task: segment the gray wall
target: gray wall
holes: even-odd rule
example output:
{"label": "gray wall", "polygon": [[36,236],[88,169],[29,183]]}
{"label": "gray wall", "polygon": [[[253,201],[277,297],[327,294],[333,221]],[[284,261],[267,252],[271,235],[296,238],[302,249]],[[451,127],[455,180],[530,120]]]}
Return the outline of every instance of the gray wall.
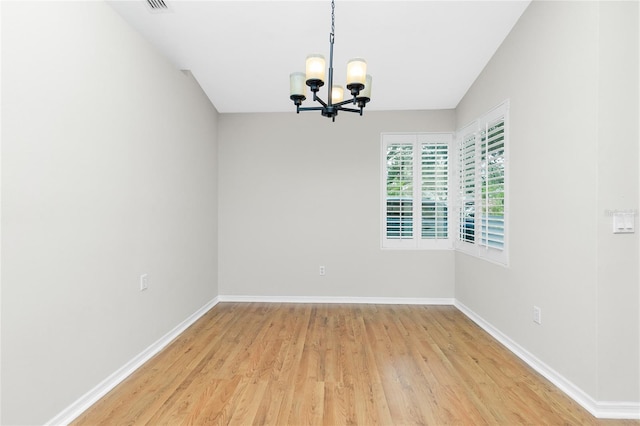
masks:
{"label": "gray wall", "polygon": [[[460,254],[456,255],[456,298],[501,331],[598,401],[640,401],[639,341],[638,234],[614,235],[608,210],[638,208],[638,2],[540,2],[534,0],[457,108],[457,127],[462,126],[506,98],[511,101],[510,156],[510,267],[504,268]],[[542,307],[543,326],[532,323],[533,305]]]}
{"label": "gray wall", "polygon": [[[219,191],[219,260],[220,264],[219,289],[221,295],[368,297],[453,298],[453,251],[397,251],[380,249],[380,132],[445,132],[454,130],[454,111],[449,111],[367,112],[362,117],[351,113],[341,113],[333,123],[316,112],[260,114],[222,114],[219,123],[220,158]],[[318,265],[326,265],[326,276],[319,277]]]}
{"label": "gray wall", "polygon": [[[2,2],[2,281],[1,326],[2,424],[40,424],[49,420],[217,295],[217,169],[217,113],[192,77],[175,69],[124,23],[109,6],[101,2]],[[140,273],[149,273],[150,289],[140,293],[138,281]]]}
{"label": "gray wall", "polygon": [[[603,2],[599,4],[598,85],[598,122],[597,164],[598,174],[597,199],[598,249],[597,253],[598,281],[597,293],[598,311],[598,399],[619,401],[630,400],[640,401],[640,276],[638,259],[639,253],[640,216],[638,212],[640,186],[638,182],[640,165],[638,157],[640,139],[639,124],[640,69],[638,59],[640,53],[639,2]],[[616,209],[636,210],[636,233],[631,235],[614,235],[611,231],[611,218],[606,212]]]}
{"label": "gray wall", "polygon": [[[364,117],[342,113],[334,124],[314,113],[218,115],[191,77],[174,69],[101,2],[2,2],[2,76],[1,361],[2,424],[38,424],[50,419],[217,295],[257,296],[456,298],[598,401],[640,401],[638,235],[612,235],[607,209],[638,209],[638,3],[548,2],[534,1],[455,111],[367,112]],[[506,268],[450,251],[400,251],[380,250],[380,132],[442,132],[461,127],[508,97],[511,102],[510,266]],[[532,305],[542,307],[543,326],[532,323]],[[149,273],[150,290],[138,291],[139,274]],[[327,267],[327,276],[318,277],[318,265]]]}

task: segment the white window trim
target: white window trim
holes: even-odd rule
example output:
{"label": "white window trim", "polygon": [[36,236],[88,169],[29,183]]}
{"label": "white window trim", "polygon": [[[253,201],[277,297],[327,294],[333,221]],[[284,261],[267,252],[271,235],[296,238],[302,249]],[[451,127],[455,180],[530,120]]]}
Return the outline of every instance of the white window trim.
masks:
{"label": "white window trim", "polygon": [[[452,215],[452,195],[455,196],[451,180],[455,159],[451,156],[454,151],[454,133],[394,133],[381,133],[381,167],[380,171],[381,181],[380,221],[381,243],[381,248],[385,250],[390,249],[397,249],[410,250],[414,249],[425,250],[453,250],[454,234],[455,228],[453,228]],[[447,213],[448,238],[424,239],[420,237],[419,228],[414,224],[414,233],[412,238],[402,239],[387,239],[386,234],[387,219],[386,212],[387,201],[386,194],[386,157],[385,153],[389,144],[414,143],[414,151],[423,143],[444,144],[448,145],[448,154]],[[413,203],[413,218],[420,218],[421,203]],[[419,161],[413,161],[414,176],[419,176],[421,171]],[[413,195],[414,200],[420,199],[420,186],[414,184]]]}
{"label": "white window trim", "polygon": [[[454,186],[456,195],[454,212],[450,213],[451,226],[455,226],[454,237],[455,241],[454,246],[456,250],[503,266],[509,266],[509,251],[510,247],[509,240],[510,229],[509,220],[509,158],[510,146],[509,129],[510,125],[509,114],[509,101],[508,99],[479,118],[460,129],[456,135],[456,145],[455,166],[450,171],[450,181],[455,181]],[[497,249],[477,243],[481,239],[480,222],[480,216],[475,214],[474,242],[468,242],[460,240],[459,235],[461,211],[463,207],[459,190],[459,177],[460,165],[458,159],[458,154],[463,138],[471,133],[479,134],[485,129],[487,124],[504,116],[504,138],[505,142],[504,161],[504,250]],[[476,158],[480,158],[480,140],[479,135],[476,140]],[[480,193],[477,191],[475,199],[476,210],[481,204]],[[476,188],[478,183],[478,178],[476,178]],[[476,176],[478,174],[476,166]]]}

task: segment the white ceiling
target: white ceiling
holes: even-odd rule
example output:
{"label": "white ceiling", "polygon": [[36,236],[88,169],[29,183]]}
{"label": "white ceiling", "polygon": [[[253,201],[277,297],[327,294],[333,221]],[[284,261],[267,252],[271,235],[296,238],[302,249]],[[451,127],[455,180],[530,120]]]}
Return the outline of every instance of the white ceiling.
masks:
{"label": "white ceiling", "polygon": [[[331,6],[330,0],[273,1],[269,0],[249,1],[240,0],[214,1],[165,0],[169,11],[159,13],[152,11],[145,0],[108,2],[124,19],[162,52],[177,68],[190,70],[219,112],[270,112],[293,111],[294,107],[289,98],[289,73],[304,70],[305,57],[310,53],[324,53],[328,67]],[[344,84],[347,61],[354,56],[367,59],[369,73],[373,78],[371,102],[367,105],[367,110],[414,110],[455,108],[463,96],[507,35],[528,5],[531,0],[475,1],[391,1],[335,0],[334,84]],[[312,106],[307,96],[306,106]]]}

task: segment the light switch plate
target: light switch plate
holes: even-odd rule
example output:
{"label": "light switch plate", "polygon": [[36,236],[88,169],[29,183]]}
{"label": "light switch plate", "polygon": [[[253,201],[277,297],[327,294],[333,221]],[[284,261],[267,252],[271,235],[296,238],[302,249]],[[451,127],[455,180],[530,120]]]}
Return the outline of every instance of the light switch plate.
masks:
{"label": "light switch plate", "polygon": [[630,212],[615,212],[613,215],[613,233],[635,233],[635,214]]}

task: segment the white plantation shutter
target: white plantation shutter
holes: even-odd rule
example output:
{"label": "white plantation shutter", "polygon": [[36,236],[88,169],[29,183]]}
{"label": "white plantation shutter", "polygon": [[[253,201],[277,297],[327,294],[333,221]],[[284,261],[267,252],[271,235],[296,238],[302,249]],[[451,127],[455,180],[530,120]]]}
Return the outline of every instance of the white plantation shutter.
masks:
{"label": "white plantation shutter", "polygon": [[481,134],[481,158],[480,169],[481,201],[481,221],[480,225],[482,245],[500,250],[504,249],[505,214],[504,209],[504,185],[505,181],[504,164],[505,145],[504,132],[504,117],[490,123],[486,123],[486,128]]}
{"label": "white plantation shutter", "polygon": [[452,134],[383,134],[382,141],[383,172],[382,187],[382,247],[387,248],[451,248],[448,211],[449,193],[449,146],[452,139]]}
{"label": "white plantation shutter", "polygon": [[448,211],[447,207],[448,199],[448,168],[449,146],[445,143],[435,143],[423,142],[421,146],[421,238],[426,239],[448,239]]}
{"label": "white plantation shutter", "polygon": [[460,208],[458,217],[459,221],[458,234],[458,240],[467,243],[473,243],[475,239],[475,191],[476,169],[476,133],[472,132],[464,134],[459,149],[458,157],[459,171],[458,179],[459,183],[459,192],[458,192]]}
{"label": "white plantation shutter", "polygon": [[388,145],[386,151],[386,162],[387,166],[386,181],[386,238],[391,239],[413,239],[413,221],[414,175],[414,143],[394,143]]}
{"label": "white plantation shutter", "polygon": [[509,102],[505,102],[458,132],[458,147],[457,176],[458,180],[457,221],[458,231],[456,237],[456,247],[462,251],[506,265],[508,261],[507,224],[507,186],[508,182],[507,175],[508,115]]}

